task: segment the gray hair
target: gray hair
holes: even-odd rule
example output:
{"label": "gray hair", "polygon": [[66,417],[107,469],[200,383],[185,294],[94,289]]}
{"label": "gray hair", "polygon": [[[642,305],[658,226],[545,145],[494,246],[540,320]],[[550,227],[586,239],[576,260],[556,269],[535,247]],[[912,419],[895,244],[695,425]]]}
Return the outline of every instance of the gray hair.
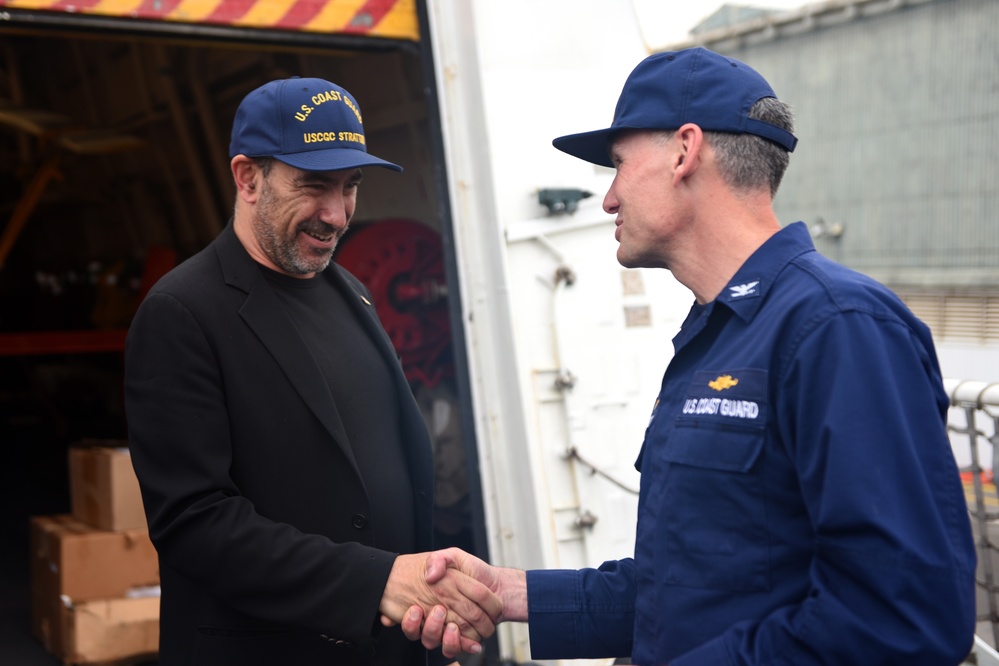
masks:
{"label": "gray hair", "polygon": [[261,171],[264,178],[268,177],[273,166],[275,159],[272,157],[255,157],[257,158],[252,158],[256,163],[258,167]]}
{"label": "gray hair", "polygon": [[[732,189],[745,192],[769,188],[771,197],[775,196],[789,162],[789,153],[784,148],[773,142],[753,134],[739,134],[705,131],[704,135],[714,150],[721,175]],[[775,98],[769,97],[758,100],[750,109],[749,117],[767,122],[793,133],[793,116],[790,106]]]}

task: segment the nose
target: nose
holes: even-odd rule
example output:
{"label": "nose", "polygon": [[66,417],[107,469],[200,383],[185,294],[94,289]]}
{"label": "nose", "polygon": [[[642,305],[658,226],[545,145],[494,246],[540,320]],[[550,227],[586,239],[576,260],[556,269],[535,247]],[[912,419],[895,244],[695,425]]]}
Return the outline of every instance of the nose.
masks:
{"label": "nose", "polygon": [[341,229],[346,228],[353,212],[348,200],[341,192],[332,192],[326,196],[321,200],[318,216],[321,221],[337,229]]}
{"label": "nose", "polygon": [[616,214],[620,208],[620,204],[617,198],[614,187],[613,181],[604,197],[602,205],[604,211],[609,214]]}

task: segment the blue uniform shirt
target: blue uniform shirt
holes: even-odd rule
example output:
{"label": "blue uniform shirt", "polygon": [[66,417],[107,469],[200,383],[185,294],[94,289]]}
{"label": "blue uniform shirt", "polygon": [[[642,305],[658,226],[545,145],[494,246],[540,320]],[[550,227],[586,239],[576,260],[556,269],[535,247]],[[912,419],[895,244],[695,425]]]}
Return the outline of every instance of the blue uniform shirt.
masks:
{"label": "blue uniform shirt", "polygon": [[975,624],[974,549],[966,503],[946,432],[947,400],[929,331],[887,288],[816,253],[804,223],[782,229],[753,254],[713,303],[693,307],[678,336],[636,466],[642,474],[634,558],[606,563],[597,570],[527,572],[532,658],[631,656],[634,664],[686,666],[705,664],[904,664],[958,665],[970,652]]}

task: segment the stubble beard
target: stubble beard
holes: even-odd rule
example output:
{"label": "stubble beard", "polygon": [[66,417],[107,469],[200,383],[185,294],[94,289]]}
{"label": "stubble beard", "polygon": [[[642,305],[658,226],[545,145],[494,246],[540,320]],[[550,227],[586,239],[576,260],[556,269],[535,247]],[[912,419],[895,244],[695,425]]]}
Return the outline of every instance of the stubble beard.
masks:
{"label": "stubble beard", "polygon": [[[281,270],[292,275],[308,275],[321,272],[327,268],[332,259],[333,253],[346,228],[339,230],[318,220],[311,219],[300,222],[289,228],[287,237],[279,233],[275,221],[278,202],[271,189],[265,182],[254,212],[253,227],[262,251]],[[309,254],[303,253],[298,242],[298,233],[310,231],[323,235],[334,235],[333,247],[328,250],[317,250]]]}

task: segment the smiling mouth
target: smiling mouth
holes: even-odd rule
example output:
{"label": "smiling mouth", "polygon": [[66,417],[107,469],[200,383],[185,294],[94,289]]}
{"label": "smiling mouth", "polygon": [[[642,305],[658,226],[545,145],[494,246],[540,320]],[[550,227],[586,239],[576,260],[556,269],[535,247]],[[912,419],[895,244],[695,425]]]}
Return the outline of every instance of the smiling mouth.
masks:
{"label": "smiling mouth", "polygon": [[335,234],[322,234],[310,231],[304,231],[305,234],[310,236],[324,243],[329,242],[334,238]]}
{"label": "smiling mouth", "polygon": [[303,224],[298,227],[298,232],[310,237],[323,244],[328,244],[335,241],[339,237],[338,229],[329,225],[318,223],[312,223],[308,224]]}

